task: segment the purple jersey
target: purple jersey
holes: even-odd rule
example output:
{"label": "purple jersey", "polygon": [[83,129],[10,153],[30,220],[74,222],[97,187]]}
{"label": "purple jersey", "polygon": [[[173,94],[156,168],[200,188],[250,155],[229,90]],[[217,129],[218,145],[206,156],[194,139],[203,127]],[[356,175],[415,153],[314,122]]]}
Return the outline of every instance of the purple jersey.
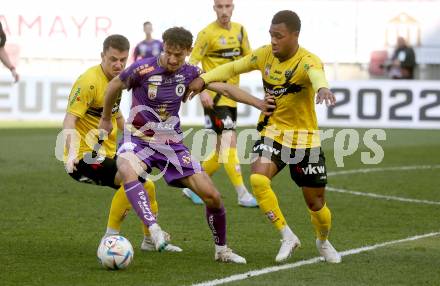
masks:
{"label": "purple jersey", "polygon": [[159,55],[163,50],[163,45],[161,41],[157,40],[152,40],[150,41],[144,40],[136,45],[134,52],[134,60],[142,59],[146,58],[159,56]]}
{"label": "purple jersey", "polygon": [[128,121],[131,125],[148,137],[155,135],[155,139],[164,142],[180,142],[179,135],[182,133],[180,125],[180,119],[178,113],[180,108],[182,97],[185,93],[190,82],[201,74],[200,68],[186,63],[174,73],[169,72],[163,67],[158,64],[160,57],[154,57],[137,61],[119,75],[119,77],[126,85],[128,89],[132,89],[132,104]]}

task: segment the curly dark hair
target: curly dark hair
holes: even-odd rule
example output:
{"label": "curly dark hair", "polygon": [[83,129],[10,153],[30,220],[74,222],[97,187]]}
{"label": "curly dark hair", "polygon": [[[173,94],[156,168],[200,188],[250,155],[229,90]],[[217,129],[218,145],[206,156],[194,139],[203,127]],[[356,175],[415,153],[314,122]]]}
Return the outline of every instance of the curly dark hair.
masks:
{"label": "curly dark hair", "polygon": [[193,36],[191,32],[187,30],[182,27],[175,27],[167,29],[163,34],[162,37],[164,43],[171,46],[175,46],[186,49],[190,49],[192,45],[193,40]]}

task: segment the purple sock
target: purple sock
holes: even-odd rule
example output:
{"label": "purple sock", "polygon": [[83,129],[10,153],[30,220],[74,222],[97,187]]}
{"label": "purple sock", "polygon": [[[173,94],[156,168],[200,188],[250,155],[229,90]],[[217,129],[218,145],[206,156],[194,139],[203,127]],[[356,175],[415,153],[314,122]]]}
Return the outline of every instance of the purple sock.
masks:
{"label": "purple sock", "polygon": [[206,207],[206,216],[208,224],[212,232],[215,244],[221,246],[226,245],[226,216],[224,207],[223,206],[219,209],[215,209]]}
{"label": "purple sock", "polygon": [[142,184],[138,181],[134,181],[124,184],[125,193],[127,197],[133,208],[138,216],[143,222],[148,227],[155,223],[156,223],[156,219],[152,212],[151,212],[149,199],[147,193],[144,188]]}

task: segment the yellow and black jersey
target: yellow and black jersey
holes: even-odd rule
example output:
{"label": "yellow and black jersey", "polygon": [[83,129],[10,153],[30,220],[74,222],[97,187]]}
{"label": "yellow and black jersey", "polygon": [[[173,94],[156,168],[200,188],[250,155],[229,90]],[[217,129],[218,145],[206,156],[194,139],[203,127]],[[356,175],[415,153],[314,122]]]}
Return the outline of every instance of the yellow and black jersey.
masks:
{"label": "yellow and black jersey", "polygon": [[273,139],[279,143],[292,148],[307,148],[320,146],[318,128],[315,110],[315,93],[322,87],[328,87],[321,60],[315,55],[300,46],[293,57],[285,61],[281,62],[273,56],[271,44],[255,50],[249,55],[237,61],[223,65],[201,76],[206,83],[224,80],[235,75],[255,70],[260,70],[262,77],[265,94],[274,95],[276,100],[276,108],[273,114],[268,117],[261,114],[259,118],[258,129],[262,135]]}
{"label": "yellow and black jersey", "polygon": [[[80,136],[80,144],[79,148],[78,159],[82,158],[84,154],[92,151],[94,145],[97,141],[97,131],[104,103],[104,93],[109,82],[102,69],[101,64],[90,68],[76,80],[70,93],[67,108],[67,112],[76,116],[79,118],[76,125],[76,129]],[[116,118],[120,117],[119,107],[121,96],[120,94],[112,111],[112,121],[114,128],[106,141],[105,139],[99,153],[109,158],[115,156],[116,149],[117,127]],[[88,133],[95,128],[95,133]]]}
{"label": "yellow and black jersey", "polygon": [[[231,22],[231,27],[229,30],[222,27],[215,21],[199,32],[195,45],[191,54],[189,62],[194,65],[197,65],[201,61],[202,67],[205,71],[209,71],[220,65],[239,59],[251,53],[251,49],[248,39],[247,33],[243,26],[235,22]],[[216,98],[216,105],[221,106],[227,106],[236,107],[236,102],[224,96]],[[226,79],[229,84],[239,85],[239,75]],[[211,96],[215,97],[215,93],[210,92]]]}

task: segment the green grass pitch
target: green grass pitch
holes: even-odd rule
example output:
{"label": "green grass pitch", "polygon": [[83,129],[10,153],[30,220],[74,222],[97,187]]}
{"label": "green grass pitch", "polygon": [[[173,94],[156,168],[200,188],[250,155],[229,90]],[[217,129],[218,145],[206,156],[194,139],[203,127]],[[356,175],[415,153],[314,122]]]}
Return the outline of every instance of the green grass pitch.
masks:
{"label": "green grass pitch", "polygon": [[[235,193],[222,168],[213,178],[221,193],[227,210],[229,246],[247,258],[248,265],[219,264],[214,261],[213,244],[205,219],[203,207],[194,205],[182,196],[179,189],[167,187],[162,180],[156,183],[159,205],[159,222],[164,229],[171,233],[173,242],[185,250],[181,253],[160,253],[142,252],[139,248],[142,237],[140,222],[134,214],[130,213],[123,225],[122,234],[132,242],[135,251],[134,262],[125,271],[106,271],[97,263],[96,250],[106,225],[107,215],[113,193],[112,189],[77,183],[67,176],[62,164],[54,158],[55,139],[59,128],[1,128],[0,133],[0,255],[0,285],[164,285],[189,285],[277,265],[274,260],[279,247],[279,236],[258,209],[247,209],[237,206]],[[353,154],[344,158],[344,168],[336,167],[332,139],[325,141],[324,148],[327,160],[328,173],[367,168],[383,168],[378,172],[329,176],[329,186],[338,189],[440,203],[440,132],[432,130],[386,130],[387,140],[378,143],[384,148],[384,160],[378,165],[364,165],[361,161],[361,153],[369,150],[363,145]],[[396,244],[366,252],[343,257],[343,262],[338,265],[316,263],[234,282],[226,285],[438,285],[440,278],[440,236]],[[390,200],[335,192],[327,192],[327,200],[333,214],[333,227],[330,238],[336,248],[342,251],[423,234],[440,231],[440,205]],[[302,247],[287,263],[310,259],[318,255],[314,245],[314,235],[300,190],[291,181],[286,167],[273,181],[273,188],[277,194],[283,211],[290,225],[302,241]],[[250,172],[249,165],[243,165],[242,169],[247,187]],[[386,168],[406,166],[428,166],[398,170]],[[361,137],[366,130],[357,129]]]}

